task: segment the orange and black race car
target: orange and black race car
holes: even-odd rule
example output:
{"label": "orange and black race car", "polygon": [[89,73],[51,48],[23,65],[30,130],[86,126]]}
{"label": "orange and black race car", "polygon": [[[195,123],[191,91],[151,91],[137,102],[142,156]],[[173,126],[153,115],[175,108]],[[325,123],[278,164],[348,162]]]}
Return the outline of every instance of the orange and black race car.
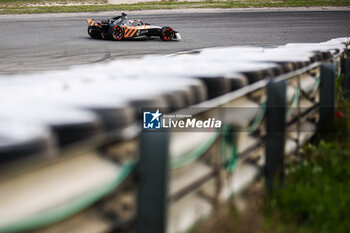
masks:
{"label": "orange and black race car", "polygon": [[179,33],[168,26],[161,27],[152,25],[145,23],[138,19],[130,20],[127,19],[127,14],[121,13],[123,15],[112,18],[98,22],[92,19],[87,19],[88,27],[88,33],[91,38],[98,39],[108,39],[121,40],[125,38],[143,38],[160,37],[163,41],[174,40],[180,40],[181,38]]}

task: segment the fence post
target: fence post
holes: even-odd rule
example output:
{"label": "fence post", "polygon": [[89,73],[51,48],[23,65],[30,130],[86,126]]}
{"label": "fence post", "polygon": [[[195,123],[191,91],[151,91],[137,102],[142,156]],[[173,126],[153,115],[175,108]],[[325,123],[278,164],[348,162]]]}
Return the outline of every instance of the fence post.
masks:
{"label": "fence post", "polygon": [[350,51],[347,52],[346,57],[342,58],[342,64],[341,64],[343,75],[344,73],[344,77],[343,81],[345,94],[346,97],[349,97],[350,93],[350,56]]}
{"label": "fence post", "polygon": [[271,193],[275,184],[276,180],[282,185],[284,177],[284,154],[285,136],[286,114],[286,82],[284,81],[276,82],[272,80],[267,87],[267,98],[266,121],[266,125],[265,158],[266,158],[265,165],[265,169],[266,187],[269,193]]}
{"label": "fence post", "polygon": [[136,233],[162,233],[166,232],[167,212],[167,199],[168,177],[169,151],[169,133],[157,131],[158,132],[142,132],[140,140],[140,158],[138,174],[139,180],[138,186],[137,207],[137,220]]}
{"label": "fence post", "polygon": [[322,64],[321,67],[321,73],[320,80],[321,78],[320,87],[320,107],[319,112],[320,116],[319,123],[319,130],[321,131],[325,131],[330,130],[334,123],[335,113],[335,69],[333,64]]}

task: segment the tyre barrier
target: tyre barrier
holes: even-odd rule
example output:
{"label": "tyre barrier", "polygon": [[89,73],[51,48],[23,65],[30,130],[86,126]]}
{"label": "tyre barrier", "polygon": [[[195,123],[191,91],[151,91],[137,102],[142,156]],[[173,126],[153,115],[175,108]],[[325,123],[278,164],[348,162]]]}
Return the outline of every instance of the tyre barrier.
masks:
{"label": "tyre barrier", "polygon": [[[0,78],[0,197],[0,232],[89,232],[94,233],[135,231],[139,233],[184,232],[201,218],[209,216],[216,203],[222,203],[239,193],[259,176],[264,173],[268,190],[275,186],[274,180],[281,175],[284,157],[297,153],[300,147],[334,118],[335,78],[344,73],[345,86],[349,84],[349,55],[346,44],[350,38],[338,38],[321,43],[289,44],[273,48],[251,47],[231,47],[211,48],[163,56],[147,56],[139,59],[121,60],[90,66],[73,67],[69,70],[34,74],[4,76]],[[219,116],[224,125],[219,131],[189,132],[164,131],[153,133],[141,131],[143,109],[162,109],[163,113],[180,114],[190,114],[200,119],[205,119],[209,116]]]}

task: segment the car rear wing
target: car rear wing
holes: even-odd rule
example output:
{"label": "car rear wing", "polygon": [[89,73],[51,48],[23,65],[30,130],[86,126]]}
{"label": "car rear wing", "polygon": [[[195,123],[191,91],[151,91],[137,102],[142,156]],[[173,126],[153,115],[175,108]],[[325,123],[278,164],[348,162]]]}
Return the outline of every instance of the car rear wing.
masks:
{"label": "car rear wing", "polygon": [[87,22],[89,26],[98,26],[98,27],[101,25],[92,19],[88,19],[90,18],[86,19]]}

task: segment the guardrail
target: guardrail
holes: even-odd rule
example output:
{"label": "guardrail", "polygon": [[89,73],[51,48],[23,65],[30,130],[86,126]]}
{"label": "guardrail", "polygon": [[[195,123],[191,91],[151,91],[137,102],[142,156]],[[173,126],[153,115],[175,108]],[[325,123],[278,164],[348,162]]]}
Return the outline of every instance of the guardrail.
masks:
{"label": "guardrail", "polygon": [[[201,217],[209,215],[217,203],[225,201],[242,190],[261,174],[265,174],[267,189],[271,191],[277,178],[283,178],[283,160],[286,155],[297,153],[300,147],[316,133],[317,129],[327,129],[334,117],[335,74],[345,73],[344,85],[348,87],[349,71],[349,60],[346,48],[342,43],[348,39],[340,39],[318,44],[290,45],[274,49],[233,47],[201,50],[164,58],[155,57],[138,60],[121,61],[88,69],[78,68],[64,72],[11,78],[3,77],[0,81],[2,91],[0,117],[4,122],[0,131],[4,143],[0,147],[1,174],[0,183],[0,232],[20,232],[30,230],[44,232],[60,231],[79,232],[133,231],[142,232],[183,232]],[[217,131],[179,132],[175,130],[162,130],[150,132],[141,129],[141,110],[152,107],[162,109],[167,113],[189,115],[199,119],[206,119],[210,116],[222,120],[223,126]]]}

